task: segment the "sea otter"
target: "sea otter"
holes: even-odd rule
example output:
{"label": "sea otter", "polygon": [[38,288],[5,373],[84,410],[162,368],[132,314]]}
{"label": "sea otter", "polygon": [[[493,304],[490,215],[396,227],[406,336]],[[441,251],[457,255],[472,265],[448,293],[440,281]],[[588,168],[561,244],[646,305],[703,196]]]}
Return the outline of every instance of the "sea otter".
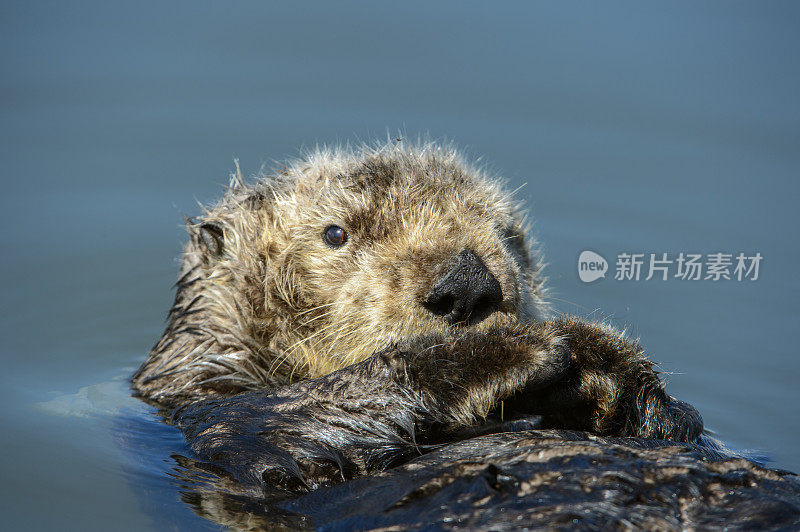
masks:
{"label": "sea otter", "polygon": [[491,174],[469,163],[449,146],[397,142],[375,147],[320,149],[246,185],[237,171],[222,201],[187,223],[190,234],[166,331],[133,378],[133,388],[143,398],[174,410],[171,419],[180,427],[194,453],[240,485],[258,488],[269,500],[301,494],[400,466],[451,442],[484,441],[488,434],[530,429],[525,434],[560,438],[567,449],[575,434],[639,438],[625,443],[633,448],[664,445],[647,444],[658,439],[682,443],[695,458],[723,458],[715,450],[702,450],[702,418],[692,406],[670,397],[640,345],[613,328],[574,317],[552,315],[546,300],[541,254],[528,232],[521,209]]}

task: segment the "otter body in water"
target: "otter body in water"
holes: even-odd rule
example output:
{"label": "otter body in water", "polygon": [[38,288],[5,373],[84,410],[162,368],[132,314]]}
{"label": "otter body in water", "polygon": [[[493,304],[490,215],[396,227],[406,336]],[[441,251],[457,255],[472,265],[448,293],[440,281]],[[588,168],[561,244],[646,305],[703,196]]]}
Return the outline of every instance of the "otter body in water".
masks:
{"label": "otter body in water", "polygon": [[[640,346],[612,328],[569,317],[552,318],[545,300],[540,257],[528,237],[520,210],[496,181],[449,149],[434,145],[411,147],[393,145],[372,149],[318,151],[248,186],[237,175],[224,199],[188,224],[190,235],[166,332],[132,380],[139,395],[166,407],[176,407],[174,418],[195,453],[234,480],[239,489],[259,489],[262,501],[283,501],[315,489],[331,490],[341,481],[391,470],[396,473],[421,460],[414,457],[452,442],[487,442],[485,434],[525,429],[528,438],[558,438],[565,457],[585,452],[564,429],[611,437],[636,437],[613,444],[637,449],[656,446],[653,439],[685,443],[692,463],[726,457],[701,445],[702,419],[690,405],[670,397]],[[725,509],[713,493],[700,493],[700,482],[720,482],[713,473],[702,480],[689,469],[657,468],[651,481],[682,479],[701,508]],[[769,480],[796,498],[797,486],[775,473],[751,464],[753,482]],[[630,523],[653,524],[651,513],[625,514],[621,500],[604,501],[609,514]],[[440,468],[451,458],[446,453],[438,467],[428,464],[438,491],[453,474]],[[664,523],[704,523],[695,515],[682,515]],[[292,526],[324,523],[324,514],[309,521],[286,521]],[[784,513],[796,521],[798,505],[784,507]],[[231,511],[230,499],[208,515]],[[289,513],[306,517],[315,513],[296,508]],[[598,465],[594,470],[598,479],[610,468]],[[399,505],[410,493],[388,499]],[[644,477],[631,483],[640,487],[649,481]],[[489,460],[485,447],[474,454]],[[538,476],[516,481],[543,482]],[[608,454],[620,451],[607,443]],[[517,440],[518,456],[525,447]]]}

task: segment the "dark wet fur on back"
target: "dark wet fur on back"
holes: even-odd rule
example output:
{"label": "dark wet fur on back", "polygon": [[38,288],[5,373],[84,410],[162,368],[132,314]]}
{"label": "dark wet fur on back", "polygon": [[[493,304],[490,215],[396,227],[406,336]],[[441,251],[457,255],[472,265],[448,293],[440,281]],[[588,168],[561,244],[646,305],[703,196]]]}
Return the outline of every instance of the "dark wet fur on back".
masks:
{"label": "dark wet fur on back", "polygon": [[221,474],[211,483],[196,480],[209,477],[206,464],[181,458],[180,477],[196,484],[193,491],[184,493],[184,500],[202,515],[236,529],[315,528],[323,530],[362,530],[385,527],[400,529],[463,529],[518,530],[523,527],[535,529],[641,530],[646,529],[671,530],[750,530],[759,529],[796,530],[800,524],[800,486],[793,475],[765,468],[700,445],[625,438],[603,438],[576,431],[527,429],[521,431],[484,435],[441,446],[390,470],[324,486],[312,491],[279,489],[272,484],[254,492]]}

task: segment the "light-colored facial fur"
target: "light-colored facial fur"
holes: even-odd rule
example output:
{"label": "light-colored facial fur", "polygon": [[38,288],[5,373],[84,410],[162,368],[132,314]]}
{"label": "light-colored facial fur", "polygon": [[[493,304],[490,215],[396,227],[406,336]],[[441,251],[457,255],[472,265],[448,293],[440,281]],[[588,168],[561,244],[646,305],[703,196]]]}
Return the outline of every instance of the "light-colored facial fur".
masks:
{"label": "light-colored facial fur", "polygon": [[[547,308],[543,300],[539,258],[529,239],[519,208],[494,177],[466,162],[453,148],[432,144],[406,146],[401,143],[372,148],[318,150],[247,186],[236,175],[222,201],[188,224],[191,238],[185,250],[182,274],[166,333],[133,381],[144,396],[184,395],[198,388],[252,389],[325,374],[364,359],[398,339],[455,328],[422,306],[427,294],[463,250],[474,251],[501,285],[503,297],[500,309],[472,327],[477,330],[544,318]],[[325,243],[322,235],[329,226],[339,226],[347,232],[347,241],[338,249]]]}

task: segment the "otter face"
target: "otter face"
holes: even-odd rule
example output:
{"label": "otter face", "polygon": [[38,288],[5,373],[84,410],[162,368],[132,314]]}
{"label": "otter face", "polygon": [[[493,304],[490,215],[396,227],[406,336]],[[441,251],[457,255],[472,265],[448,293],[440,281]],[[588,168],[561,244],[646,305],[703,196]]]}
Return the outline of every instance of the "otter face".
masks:
{"label": "otter face", "polygon": [[273,349],[286,353],[284,359],[305,367],[309,376],[318,376],[361,360],[389,344],[411,336],[467,327],[482,329],[538,319],[547,311],[541,295],[538,260],[531,256],[519,213],[508,195],[478,171],[466,166],[456,154],[436,148],[425,151],[385,151],[348,159],[320,153],[290,170],[271,188],[274,198],[267,206],[269,221],[263,235],[268,252],[267,287],[273,284],[273,299],[288,300],[294,320],[292,337]]}
{"label": "otter face", "polygon": [[423,334],[456,332],[467,329],[482,331],[546,317],[539,258],[531,251],[518,208],[490,176],[466,164],[454,150],[435,146],[408,147],[386,146],[376,149],[319,151],[247,186],[238,175],[221,201],[188,223],[190,239],[185,248],[175,299],[162,337],[134,378],[134,386],[145,396],[164,401],[210,393],[229,393],[284,384],[299,379],[321,376],[364,359],[395,342]]}

